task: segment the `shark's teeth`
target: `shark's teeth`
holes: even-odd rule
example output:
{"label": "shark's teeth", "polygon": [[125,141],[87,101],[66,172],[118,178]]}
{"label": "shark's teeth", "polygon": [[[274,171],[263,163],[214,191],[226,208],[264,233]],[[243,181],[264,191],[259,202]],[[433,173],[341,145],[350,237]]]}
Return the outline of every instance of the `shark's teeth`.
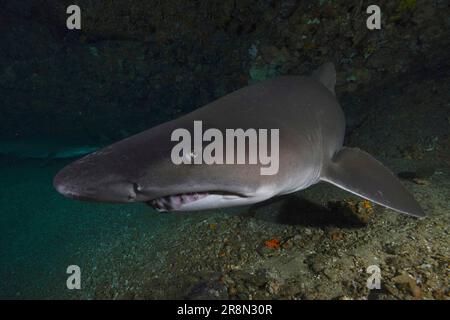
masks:
{"label": "shark's teeth", "polygon": [[155,199],[151,201],[151,205],[157,210],[161,212],[173,211],[181,208],[185,204],[196,201],[209,195],[209,193],[184,193],[175,195],[167,196]]}

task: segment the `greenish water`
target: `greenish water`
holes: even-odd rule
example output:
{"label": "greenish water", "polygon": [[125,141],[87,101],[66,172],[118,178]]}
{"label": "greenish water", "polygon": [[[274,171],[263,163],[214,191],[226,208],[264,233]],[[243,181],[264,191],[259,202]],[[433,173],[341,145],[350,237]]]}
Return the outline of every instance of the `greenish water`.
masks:
{"label": "greenish water", "polygon": [[0,166],[1,183],[0,188],[0,298],[67,298],[88,297],[93,291],[86,282],[82,283],[86,290],[70,291],[66,288],[66,267],[74,264],[80,266],[83,280],[100,273],[106,275],[114,273],[118,265],[111,262],[110,267],[99,270],[95,267],[101,262],[108,266],[108,261],[121,250],[128,250],[133,244],[140,243],[148,253],[147,257],[151,256],[152,239],[157,233],[166,231],[174,219],[169,215],[162,215],[143,205],[113,205],[78,202],[65,199],[54,190],[51,182],[54,175],[68,161],[55,161],[46,166],[42,166],[42,161],[28,160],[16,160]]}

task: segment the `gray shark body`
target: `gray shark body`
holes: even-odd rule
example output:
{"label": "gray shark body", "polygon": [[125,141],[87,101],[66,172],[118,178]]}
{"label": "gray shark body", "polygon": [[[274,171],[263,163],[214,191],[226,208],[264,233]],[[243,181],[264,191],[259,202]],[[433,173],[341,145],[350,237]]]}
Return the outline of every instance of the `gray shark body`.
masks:
{"label": "gray shark body", "polygon": [[[312,77],[300,76],[282,76],[240,89],[188,114],[118,142],[74,162],[58,173],[54,180],[55,188],[65,196],[76,199],[109,202],[147,202],[162,211],[185,211],[225,207],[256,203],[270,198],[304,189],[321,181],[325,181],[384,206],[411,215],[421,217],[424,213],[413,197],[393,174],[374,158],[361,150],[343,147],[345,128],[344,115],[334,94],[335,76],[334,66],[328,63],[316,70]],[[202,121],[204,129],[215,128],[224,131],[229,128],[279,129],[279,172],[273,175],[260,175],[260,165],[250,164],[209,164],[176,165],[171,160],[171,151],[175,143],[171,139],[171,134],[175,129],[184,128],[193,131],[193,123],[196,119]]]}

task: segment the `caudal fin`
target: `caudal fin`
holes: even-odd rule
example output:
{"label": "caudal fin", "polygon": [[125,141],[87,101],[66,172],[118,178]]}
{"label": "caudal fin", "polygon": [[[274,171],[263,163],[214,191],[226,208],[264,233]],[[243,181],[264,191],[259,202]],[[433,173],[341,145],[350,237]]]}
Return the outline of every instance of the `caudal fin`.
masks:
{"label": "caudal fin", "polygon": [[321,180],[326,181],[350,192],[386,207],[403,213],[417,217],[424,217],[425,214],[410,192],[406,189],[395,175],[369,154],[357,148],[344,148],[333,157],[332,161],[324,170]]}

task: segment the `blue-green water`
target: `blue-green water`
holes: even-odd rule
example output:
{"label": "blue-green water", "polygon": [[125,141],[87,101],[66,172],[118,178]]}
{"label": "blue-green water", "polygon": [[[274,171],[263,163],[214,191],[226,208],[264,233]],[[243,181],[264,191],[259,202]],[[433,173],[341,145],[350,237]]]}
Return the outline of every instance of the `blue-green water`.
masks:
{"label": "blue-green water", "polygon": [[173,220],[172,216],[158,214],[145,205],[115,205],[88,203],[73,201],[64,198],[55,191],[51,183],[54,175],[68,161],[55,161],[43,167],[41,160],[16,160],[0,167],[1,182],[0,187],[0,298],[51,298],[80,297],[88,295],[89,289],[73,292],[66,289],[66,268],[70,265],[79,265],[82,271],[82,275],[87,277],[97,272],[108,274],[117,272],[117,265],[111,262],[110,269],[95,270],[96,263],[106,262],[117,254],[118,247],[125,251],[137,244],[148,248],[148,259],[152,254],[152,238],[159,232],[166,232]]}

